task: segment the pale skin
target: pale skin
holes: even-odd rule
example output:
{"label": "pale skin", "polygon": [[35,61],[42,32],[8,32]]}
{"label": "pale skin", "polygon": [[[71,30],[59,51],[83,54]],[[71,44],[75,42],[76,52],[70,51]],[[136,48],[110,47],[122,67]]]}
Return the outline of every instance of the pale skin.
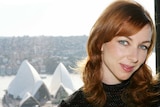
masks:
{"label": "pale skin", "polygon": [[111,85],[118,84],[125,80],[129,79],[143,63],[145,63],[147,55],[148,49],[150,47],[151,43],[152,33],[151,28],[147,23],[141,30],[135,34],[130,36],[124,36],[122,35],[114,37],[110,42],[107,42],[102,45],[101,49],[102,53],[101,58],[102,56],[102,65],[101,70],[102,78],[102,82]]}

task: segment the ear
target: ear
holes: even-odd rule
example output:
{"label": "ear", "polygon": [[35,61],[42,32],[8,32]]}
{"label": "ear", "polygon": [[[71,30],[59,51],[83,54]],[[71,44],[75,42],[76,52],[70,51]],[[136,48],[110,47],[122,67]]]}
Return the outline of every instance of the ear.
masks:
{"label": "ear", "polygon": [[105,50],[104,49],[104,44],[105,46],[104,42],[101,47],[101,51]]}

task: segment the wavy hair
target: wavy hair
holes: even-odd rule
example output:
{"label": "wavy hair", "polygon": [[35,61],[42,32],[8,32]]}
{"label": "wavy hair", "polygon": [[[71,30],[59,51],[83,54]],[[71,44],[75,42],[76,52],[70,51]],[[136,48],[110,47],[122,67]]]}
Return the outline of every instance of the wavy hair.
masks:
{"label": "wavy hair", "polygon": [[[109,5],[100,16],[93,26],[91,30],[87,45],[87,57],[84,64],[80,64],[84,66],[82,67],[81,65],[82,74],[84,85],[83,90],[85,94],[88,101],[94,105],[99,107],[103,107],[107,99],[106,100],[106,95],[103,89],[103,87],[101,77],[101,71],[100,73],[102,59],[101,58],[101,47],[103,43],[111,41],[114,37],[121,35],[126,36],[130,36],[135,34],[139,31],[147,24],[151,25],[152,33],[151,46],[150,46],[148,51],[146,61],[153,49],[155,42],[156,36],[155,32],[155,28],[151,18],[147,11],[139,4],[136,2],[124,0],[118,0]],[[153,83],[154,84],[152,75],[151,71],[147,65],[145,61],[139,69],[134,73],[130,79],[130,85],[123,94],[123,96],[127,96],[128,101],[124,100],[127,104],[131,104],[132,101],[134,103],[133,104],[137,104],[142,105],[152,97],[150,96],[155,96],[156,94],[149,91],[149,87],[151,87]]]}

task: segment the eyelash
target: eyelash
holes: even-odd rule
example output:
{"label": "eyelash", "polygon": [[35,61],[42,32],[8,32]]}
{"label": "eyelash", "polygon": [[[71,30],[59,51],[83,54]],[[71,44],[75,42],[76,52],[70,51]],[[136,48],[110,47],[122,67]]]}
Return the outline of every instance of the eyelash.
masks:
{"label": "eyelash", "polygon": [[[120,40],[118,41],[121,45],[128,46],[129,44],[129,42],[125,40]],[[148,50],[148,46],[142,45],[140,45],[139,48],[143,50]]]}

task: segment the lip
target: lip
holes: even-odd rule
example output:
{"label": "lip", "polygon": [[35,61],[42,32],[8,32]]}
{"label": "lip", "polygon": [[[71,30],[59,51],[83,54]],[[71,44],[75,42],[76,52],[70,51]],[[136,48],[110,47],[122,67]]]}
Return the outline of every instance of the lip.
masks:
{"label": "lip", "polygon": [[120,64],[123,70],[127,72],[132,72],[134,67],[135,66],[131,66],[124,64]]}

